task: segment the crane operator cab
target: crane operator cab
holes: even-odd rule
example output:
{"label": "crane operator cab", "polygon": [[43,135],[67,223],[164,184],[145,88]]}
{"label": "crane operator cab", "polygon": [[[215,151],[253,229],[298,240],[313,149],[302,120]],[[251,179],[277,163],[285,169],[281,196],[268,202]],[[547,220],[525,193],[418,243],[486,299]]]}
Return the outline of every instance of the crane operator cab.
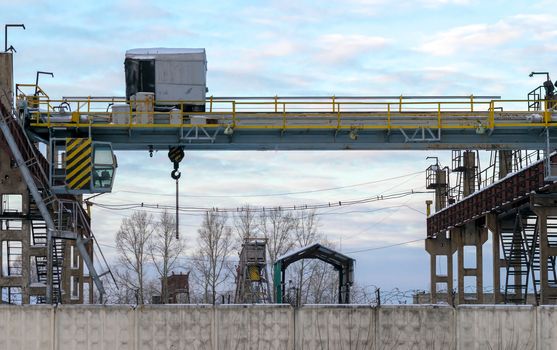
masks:
{"label": "crane operator cab", "polygon": [[50,176],[51,185],[55,193],[66,194],[78,194],[101,193],[111,192],[114,180],[115,173],[117,166],[117,159],[109,142],[103,142],[93,141],[89,138],[68,138],[64,139],[52,139],[50,145],[49,160],[51,165]]}

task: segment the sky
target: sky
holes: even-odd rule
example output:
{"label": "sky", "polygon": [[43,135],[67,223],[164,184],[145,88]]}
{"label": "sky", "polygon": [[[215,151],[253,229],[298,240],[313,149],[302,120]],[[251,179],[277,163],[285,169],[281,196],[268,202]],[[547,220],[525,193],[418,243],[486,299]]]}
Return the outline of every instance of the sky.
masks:
{"label": "sky", "polygon": [[[395,2],[384,0],[306,1],[177,1],[113,0],[81,1],[1,0],[0,23],[25,23],[27,30],[10,29],[8,41],[17,51],[14,58],[16,83],[33,83],[37,70],[54,72],[54,78],[42,75],[39,85],[53,98],[71,95],[123,96],[125,91],[123,62],[125,50],[143,47],[182,47],[205,48],[207,52],[209,95],[219,96],[444,95],[499,95],[506,99],[521,99],[542,81],[527,77],[531,71],[551,71],[555,62],[557,31],[549,10],[555,7],[553,1],[403,0]],[[425,169],[431,162],[426,156],[437,156],[447,165],[450,154],[446,152],[390,151],[223,152],[186,151],[180,183],[181,204],[191,206],[218,207],[300,205],[344,201],[412,190],[425,191]],[[429,289],[429,258],[420,239],[425,237],[425,199],[432,199],[430,194],[416,194],[398,199],[319,211],[320,231],[339,246],[342,252],[356,258],[356,282],[361,286],[379,286],[383,289]],[[114,204],[136,202],[174,204],[174,184],[169,175],[172,169],[165,152],[157,152],[151,159],[146,151],[117,153],[119,165],[113,193],[95,198],[99,203]],[[94,206],[92,216],[94,232],[110,260],[114,257],[114,237],[120,222],[130,211],[113,211]],[[201,217],[183,214],[181,218],[181,234],[191,252]],[[410,241],[416,242],[388,247]]]}

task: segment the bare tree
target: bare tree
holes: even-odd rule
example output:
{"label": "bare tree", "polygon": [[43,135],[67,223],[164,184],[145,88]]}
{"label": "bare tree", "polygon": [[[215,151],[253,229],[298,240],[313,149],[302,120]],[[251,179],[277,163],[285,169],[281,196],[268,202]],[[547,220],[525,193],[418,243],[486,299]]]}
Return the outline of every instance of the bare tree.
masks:
{"label": "bare tree", "polygon": [[[105,299],[108,304],[130,304],[137,303],[137,298],[138,294],[136,288],[131,286],[125,282],[125,279],[129,277],[130,273],[127,271],[125,271],[120,263],[119,263],[112,267],[112,270],[116,279],[115,283],[108,281],[104,286],[106,294]],[[93,292],[98,293],[95,287]]]}
{"label": "bare tree", "polygon": [[256,237],[259,231],[259,225],[256,213],[249,205],[246,205],[234,214],[234,230],[236,234],[235,238],[238,243],[239,248],[246,238],[252,237]]}
{"label": "bare tree", "polygon": [[198,231],[198,249],[194,258],[194,265],[197,278],[203,289],[203,296],[204,302],[215,304],[216,298],[217,288],[224,284],[230,276],[230,267],[227,260],[233,248],[232,241],[232,230],[227,224],[227,215],[215,212],[207,212],[205,216],[201,227]]}
{"label": "bare tree", "polygon": [[[298,295],[300,304],[311,303],[336,303],[338,296],[338,274],[331,265],[316,259],[311,260],[301,260],[291,265],[288,272],[289,279],[294,281],[294,286],[299,290]],[[335,248],[334,244],[326,239],[324,235],[319,232],[319,221],[315,211],[302,211],[294,216],[295,221],[294,238],[294,247],[301,248],[317,243],[333,249]]]}
{"label": "bare tree", "polygon": [[[318,229],[319,221],[314,210],[308,212],[304,211],[299,211],[294,218],[295,222],[294,235],[294,243],[298,248],[302,248],[318,242],[322,240],[323,236],[318,233]],[[291,274],[293,274],[296,279],[296,284],[300,291],[301,303],[308,303],[309,287],[308,285],[319,261],[311,260],[302,260],[291,267]]]}
{"label": "bare tree", "polygon": [[[260,216],[260,229],[263,235],[267,240],[267,253],[272,267],[280,256],[286,253],[293,247],[294,243],[293,235],[296,227],[296,221],[291,213],[278,210],[273,210],[262,213]],[[273,292],[273,299],[276,300],[276,291],[274,285],[274,268],[271,268],[271,284]]]}
{"label": "bare tree", "polygon": [[148,243],[152,236],[154,229],[152,216],[144,211],[136,211],[128,218],[124,218],[116,235],[116,246],[118,251],[120,267],[116,272],[121,287],[135,291],[138,304],[144,304],[145,300],[144,286],[146,277],[145,272],[145,267],[148,257],[147,251]]}
{"label": "bare tree", "polygon": [[168,303],[168,277],[171,270],[177,267],[178,259],[180,255],[184,252],[185,248],[183,241],[175,238],[176,226],[175,217],[166,210],[158,217],[155,230],[149,243],[149,254],[153,262],[161,281],[161,299],[163,303]]}
{"label": "bare tree", "polygon": [[338,272],[329,264],[315,259],[309,267],[308,265],[309,276],[305,285],[307,289],[303,290],[304,303],[312,303],[316,304],[327,303],[337,303],[338,299]]}

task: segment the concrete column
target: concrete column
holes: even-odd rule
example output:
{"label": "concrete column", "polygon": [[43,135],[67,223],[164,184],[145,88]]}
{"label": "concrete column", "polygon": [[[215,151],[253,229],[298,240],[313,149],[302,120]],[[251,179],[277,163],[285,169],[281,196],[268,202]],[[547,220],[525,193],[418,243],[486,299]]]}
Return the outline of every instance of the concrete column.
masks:
{"label": "concrete column", "polygon": [[500,246],[501,242],[501,228],[497,219],[497,214],[487,214],[486,219],[487,226],[492,235],[492,251],[493,273],[493,285],[494,303],[497,304],[504,302],[501,290],[501,272],[502,262],[505,262],[501,258]]}
{"label": "concrete column", "polygon": [[14,96],[13,71],[13,56],[11,52],[10,53],[0,52],[0,101],[7,109],[12,105]]}
{"label": "concrete column", "polygon": [[[21,243],[21,277],[7,276],[3,276],[4,278],[0,278],[0,289],[11,287],[21,288],[21,293],[22,303],[28,304],[30,300],[30,286],[31,272],[30,259],[32,255],[31,249],[31,220],[28,219],[29,211],[29,193],[18,168],[13,167],[10,156],[4,144],[0,142],[0,210],[4,211],[4,195],[19,195],[21,202],[21,212],[21,229],[14,229],[13,222],[10,230],[4,225],[0,230],[0,248],[2,241],[15,241]],[[6,58],[6,55],[0,54],[0,61]],[[0,85],[6,84],[0,79]],[[0,94],[3,94],[2,90],[2,86],[0,86]],[[0,266],[1,264],[1,251],[0,253]],[[0,63],[0,69],[2,68]]]}
{"label": "concrete column", "polygon": [[[458,255],[458,296],[459,304],[472,303],[483,303],[484,299],[483,290],[483,245],[487,240],[487,229],[481,218],[474,222],[470,223],[462,227],[454,228]],[[475,281],[476,295],[474,299],[465,299],[464,276],[471,276],[475,277]],[[474,246],[476,249],[475,264],[475,268],[468,268],[464,266],[464,246]]]}
{"label": "concrete column", "polygon": [[498,178],[501,179],[505,177],[510,173],[512,172],[512,151],[508,150],[499,150],[501,151],[498,151],[499,160],[498,158],[499,164],[499,171]]}
{"label": "concrete column", "polygon": [[540,304],[548,304],[549,291],[548,276],[548,266],[547,262],[549,257],[548,251],[549,249],[547,229],[547,211],[545,208],[536,210],[538,217],[538,227],[540,251]]}
{"label": "concrete column", "polygon": [[447,206],[447,193],[448,189],[447,180],[447,172],[442,169],[437,169],[436,173],[436,177],[437,185],[435,189],[435,211],[439,211]]}
{"label": "concrete column", "polygon": [[63,304],[71,304],[71,284],[70,279],[71,281],[72,272],[70,268],[72,262],[70,257],[71,255],[70,253],[71,249],[70,247],[72,242],[68,241],[62,241],[62,247],[64,259],[62,264],[61,287],[61,299]]}
{"label": "concrete column", "polygon": [[[453,289],[453,256],[455,252],[455,247],[450,237],[443,235],[438,235],[437,237],[426,239],[425,244],[426,251],[430,254],[430,281],[431,303],[438,303],[437,286],[438,283],[444,283],[447,287],[447,296],[448,300],[445,300],[450,304],[452,304],[451,296]],[[447,273],[443,275],[438,273],[437,258],[439,256],[445,256],[447,259]]]}
{"label": "concrete column", "polygon": [[[549,270],[548,259],[557,257],[557,248],[555,245],[555,237],[552,237],[550,245],[550,232],[548,232],[548,216],[557,217],[557,194],[551,195],[538,195],[531,196],[531,205],[532,209],[538,218],[538,225],[540,256],[540,304],[547,304],[554,303],[557,298],[557,287],[553,286],[549,284],[549,274],[554,272]],[[551,232],[553,235],[555,232]]]}
{"label": "concrete column", "polygon": [[476,185],[475,187],[476,177],[476,153],[473,151],[463,151],[463,165],[464,169],[463,174],[463,196],[465,197],[476,191]]}
{"label": "concrete column", "polygon": [[22,238],[22,284],[21,288],[22,294],[22,304],[29,304],[30,302],[29,284],[31,275],[30,266],[30,241],[31,229],[30,220],[24,220],[22,224],[22,232],[21,230]]}

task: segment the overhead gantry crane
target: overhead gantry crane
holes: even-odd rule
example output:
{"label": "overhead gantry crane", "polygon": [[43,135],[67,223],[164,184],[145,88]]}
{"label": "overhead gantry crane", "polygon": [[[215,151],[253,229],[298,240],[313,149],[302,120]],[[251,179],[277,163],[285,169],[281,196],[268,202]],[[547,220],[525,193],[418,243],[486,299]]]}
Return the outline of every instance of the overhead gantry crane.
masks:
{"label": "overhead gantry crane", "polygon": [[[550,81],[534,90],[523,100],[505,100],[497,96],[319,96],[221,97],[207,96],[205,49],[136,49],[127,52],[125,61],[126,81],[126,97],[74,97],[52,98],[36,84],[16,84],[14,116],[30,141],[48,145],[46,177],[50,191],[61,196],[108,192],[112,189],[117,163],[114,151],[135,150],[168,150],[170,159],[174,164],[173,178],[179,179],[178,165],[186,151],[197,150],[403,150],[482,149],[491,150],[514,149],[548,149],[554,146],[550,135],[557,117],[554,108],[553,85]],[[11,83],[1,87],[12,97]]]}
{"label": "overhead gantry crane", "polygon": [[[503,100],[498,96],[414,96],[250,97],[206,97],[206,61],[204,49],[137,49],[128,51],[126,58],[126,97],[67,97],[52,100],[38,85],[16,85],[17,105],[19,117],[31,139],[50,145],[51,183],[57,191],[75,193],[96,193],[110,190],[116,163],[108,154],[114,150],[166,150],[176,147],[187,150],[395,150],[456,149],[546,149],[550,129],[557,118],[552,102],[534,90],[526,100]],[[83,187],[63,165],[81,165],[71,161],[75,151],[92,148],[90,183]],[[74,148],[76,138],[92,141]],[[26,87],[35,93],[25,93]],[[67,162],[60,161],[63,153]]]}

